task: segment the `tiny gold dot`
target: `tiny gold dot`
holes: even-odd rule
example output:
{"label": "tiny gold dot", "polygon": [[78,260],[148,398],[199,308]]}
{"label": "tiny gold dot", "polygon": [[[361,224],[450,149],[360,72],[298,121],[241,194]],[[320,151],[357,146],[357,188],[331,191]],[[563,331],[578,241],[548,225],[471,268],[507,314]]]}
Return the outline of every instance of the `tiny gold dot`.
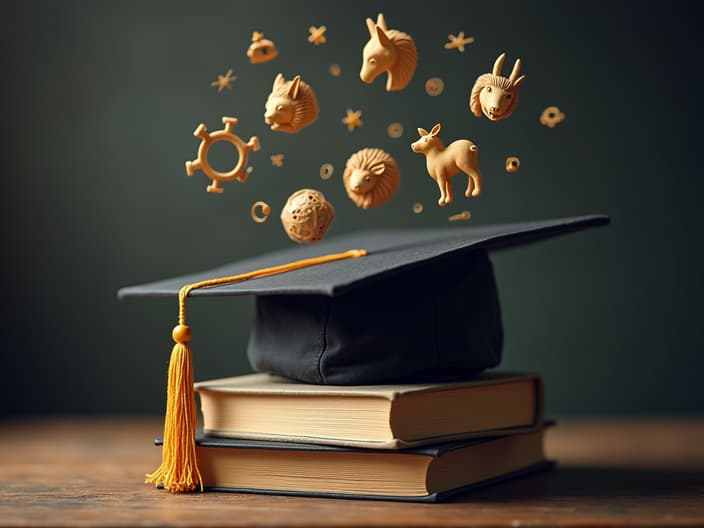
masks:
{"label": "tiny gold dot", "polygon": [[387,132],[388,136],[394,139],[400,138],[403,134],[403,126],[399,122],[394,122],[389,124],[387,128]]}
{"label": "tiny gold dot", "polygon": [[438,77],[434,77],[428,79],[425,84],[425,88],[426,92],[429,96],[437,96],[443,93],[444,87],[444,83],[442,79]]}

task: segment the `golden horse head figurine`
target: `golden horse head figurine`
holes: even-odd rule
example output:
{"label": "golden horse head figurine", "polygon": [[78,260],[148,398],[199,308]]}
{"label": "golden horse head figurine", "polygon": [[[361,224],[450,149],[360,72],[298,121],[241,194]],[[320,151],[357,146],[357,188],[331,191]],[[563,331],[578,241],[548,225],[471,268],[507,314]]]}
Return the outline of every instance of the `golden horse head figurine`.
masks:
{"label": "golden horse head figurine", "polygon": [[417,63],[417,49],[410,35],[394,29],[388,30],[383,14],[379,13],[376,23],[370,18],[366,19],[367,27],[371,38],[364,47],[362,65],[359,76],[364,83],[371,84],[381,73],[388,72],[386,87],[387,92],[401,90],[407,86],[414,74]]}

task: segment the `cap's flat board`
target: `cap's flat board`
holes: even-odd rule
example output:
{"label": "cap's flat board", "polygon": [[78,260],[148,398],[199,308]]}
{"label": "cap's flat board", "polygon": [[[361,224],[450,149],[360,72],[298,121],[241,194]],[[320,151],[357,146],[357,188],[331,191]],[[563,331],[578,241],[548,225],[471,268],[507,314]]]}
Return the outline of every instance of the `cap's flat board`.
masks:
{"label": "cap's flat board", "polygon": [[282,274],[192,291],[190,296],[231,296],[240,295],[309,294],[334,295],[343,293],[351,288],[408,268],[420,266],[446,256],[483,248],[490,251],[520,245],[587,228],[609,224],[609,217],[600,215],[587,216],[520,223],[464,228],[446,228],[402,230],[374,230],[358,232],[326,240],[313,245],[299,246],[232,263],[213,269],[141,285],[123,288],[117,293],[120,299],[135,297],[160,296],[176,296],[183,285],[210,279],[234,275],[312,257],[354,249],[367,249],[367,257],[339,261],[288,272]]}

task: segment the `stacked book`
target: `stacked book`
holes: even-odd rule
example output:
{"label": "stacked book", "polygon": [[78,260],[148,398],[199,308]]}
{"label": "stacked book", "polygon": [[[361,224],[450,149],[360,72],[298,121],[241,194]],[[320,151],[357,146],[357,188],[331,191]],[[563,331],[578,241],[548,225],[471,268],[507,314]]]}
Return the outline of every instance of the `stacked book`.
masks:
{"label": "stacked book", "polygon": [[196,389],[200,396],[204,428],[197,438],[198,462],[206,489],[262,493],[417,501],[439,501],[471,488],[548,467],[543,450],[543,380],[536,374],[485,374],[469,382],[416,385],[342,386],[314,385],[261,373],[196,383]]}

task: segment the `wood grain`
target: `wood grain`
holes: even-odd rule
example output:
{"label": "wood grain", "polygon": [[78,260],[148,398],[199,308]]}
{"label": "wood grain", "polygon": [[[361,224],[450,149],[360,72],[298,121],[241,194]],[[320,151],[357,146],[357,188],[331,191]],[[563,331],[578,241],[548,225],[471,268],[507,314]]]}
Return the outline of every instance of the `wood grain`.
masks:
{"label": "wood grain", "polygon": [[0,422],[0,524],[4,526],[364,526],[405,527],[428,526],[480,526],[501,527],[538,526],[704,526],[704,419],[638,420],[621,419],[577,421],[563,420],[548,433],[547,455],[559,460],[559,469],[466,494],[453,502],[442,504],[414,504],[218,493],[172,495],[143,484],[143,474],[159,464],[159,451],[150,444],[160,432],[159,418],[116,418],[53,418]]}

